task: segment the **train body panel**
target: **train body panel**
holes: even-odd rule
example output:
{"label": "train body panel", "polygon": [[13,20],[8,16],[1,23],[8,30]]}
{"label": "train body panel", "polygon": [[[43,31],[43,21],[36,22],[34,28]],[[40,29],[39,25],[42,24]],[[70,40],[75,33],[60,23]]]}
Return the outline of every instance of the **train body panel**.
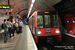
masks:
{"label": "train body panel", "polygon": [[58,29],[59,31],[59,28],[44,28],[42,29],[37,29],[37,32],[40,31],[43,33],[41,34],[57,34],[54,32]]}

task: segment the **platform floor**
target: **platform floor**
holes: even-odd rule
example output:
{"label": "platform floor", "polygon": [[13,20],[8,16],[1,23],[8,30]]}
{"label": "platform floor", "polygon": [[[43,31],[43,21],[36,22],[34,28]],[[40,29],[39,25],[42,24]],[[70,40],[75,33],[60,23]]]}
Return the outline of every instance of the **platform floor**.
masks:
{"label": "platform floor", "polygon": [[14,48],[19,38],[20,34],[16,34],[15,32],[15,36],[11,39],[9,37],[7,43],[4,43],[4,37],[1,33],[0,38],[0,50],[14,50]]}
{"label": "platform floor", "polygon": [[0,34],[0,50],[37,50],[37,48],[35,42],[33,38],[30,30],[28,25],[23,25],[22,33],[18,34],[15,33],[15,37],[14,35],[13,39],[9,38],[8,39],[7,43],[4,43],[4,38],[2,34]]}
{"label": "platform floor", "polygon": [[28,25],[24,25],[21,36],[20,37],[17,43],[17,45],[16,45],[14,50],[37,50],[37,48],[35,42],[33,38],[30,30]]}

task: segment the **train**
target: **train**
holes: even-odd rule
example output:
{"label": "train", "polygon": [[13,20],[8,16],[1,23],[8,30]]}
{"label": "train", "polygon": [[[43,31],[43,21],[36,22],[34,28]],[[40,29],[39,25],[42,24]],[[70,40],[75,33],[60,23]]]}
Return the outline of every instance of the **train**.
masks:
{"label": "train", "polygon": [[38,39],[48,38],[52,37],[53,38],[54,37],[58,39],[56,40],[63,41],[61,39],[62,35],[61,37],[60,24],[60,22],[58,13],[56,11],[52,11],[42,10],[38,10],[36,11],[30,16],[28,20],[29,20],[29,27],[31,31],[35,41],[35,43],[38,43]]}

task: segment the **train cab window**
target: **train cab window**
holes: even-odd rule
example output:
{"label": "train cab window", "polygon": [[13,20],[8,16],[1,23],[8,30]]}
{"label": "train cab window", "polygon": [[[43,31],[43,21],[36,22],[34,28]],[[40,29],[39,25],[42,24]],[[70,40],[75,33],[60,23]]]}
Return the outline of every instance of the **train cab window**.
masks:
{"label": "train cab window", "polygon": [[45,28],[50,28],[51,27],[50,16],[51,15],[44,15],[45,21]]}
{"label": "train cab window", "polygon": [[41,15],[37,15],[37,28],[43,28],[43,16]]}
{"label": "train cab window", "polygon": [[52,22],[53,28],[59,27],[58,20],[58,19],[57,15],[52,15]]}

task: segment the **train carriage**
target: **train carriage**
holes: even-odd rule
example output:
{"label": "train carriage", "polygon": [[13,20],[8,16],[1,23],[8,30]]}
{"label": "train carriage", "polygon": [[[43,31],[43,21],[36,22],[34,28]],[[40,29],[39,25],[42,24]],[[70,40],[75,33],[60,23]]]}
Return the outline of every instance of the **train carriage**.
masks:
{"label": "train carriage", "polygon": [[57,12],[53,11],[49,11],[41,10],[37,10],[39,11],[35,11],[29,18],[29,26],[31,30],[34,37],[36,43],[38,43],[38,39],[44,38],[55,37],[59,39],[60,42],[61,40],[60,27],[60,23],[59,18]]}

